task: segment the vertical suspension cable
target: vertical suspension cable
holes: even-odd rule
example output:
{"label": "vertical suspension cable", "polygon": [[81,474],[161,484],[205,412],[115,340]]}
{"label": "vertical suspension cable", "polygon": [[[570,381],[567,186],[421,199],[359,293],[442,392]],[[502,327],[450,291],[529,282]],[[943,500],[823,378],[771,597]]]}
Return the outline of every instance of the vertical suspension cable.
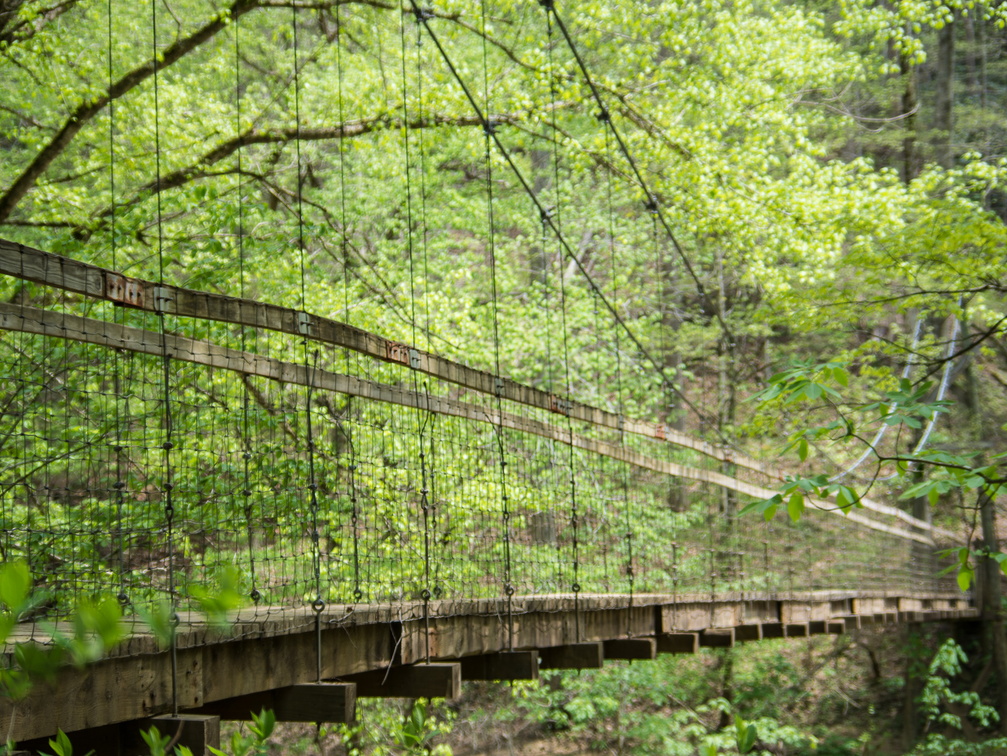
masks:
{"label": "vertical suspension cable", "polygon": [[[569,349],[569,334],[565,272],[560,264],[557,274],[559,280],[561,321],[561,338],[564,372],[564,393],[567,399],[559,408],[567,417],[568,442],[568,482],[570,494],[571,556],[571,589],[574,595],[575,641],[579,643],[581,636],[580,599],[579,518],[576,478],[576,461],[574,443],[574,426],[567,409],[572,390]],[[544,212],[542,217],[543,227],[550,220],[557,232],[557,237],[562,235],[562,204],[559,169],[559,146],[555,137],[552,143],[552,163],[555,204],[552,213],[548,217]],[[553,136],[558,133],[556,121],[556,89],[554,73],[552,15],[546,12],[547,28],[547,57],[549,72],[551,106],[550,119]],[[550,4],[547,0],[541,5],[548,8]]]}
{"label": "vertical suspension cable", "polygon": [[316,641],[316,681],[321,682],[322,675],[321,630],[321,614],[325,607],[321,589],[321,562],[319,520],[319,507],[316,478],[312,416],[312,405],[315,377],[318,367],[319,352],[316,348],[312,356],[310,348],[310,321],[307,310],[306,293],[306,248],[304,238],[303,205],[303,167],[301,149],[300,84],[300,71],[298,29],[298,8],[295,3],[291,8],[292,42],[293,51],[295,138],[297,242],[299,259],[300,283],[300,329],[302,333],[303,361],[308,383],[305,394],[305,421],[310,521],[311,556],[315,598],[311,605],[315,615]]}
{"label": "vertical suspension cable", "polygon": [[[406,14],[400,15],[400,41],[402,96],[402,134],[405,164],[406,204],[406,237],[410,298],[411,344],[417,344],[416,286],[415,259],[413,237],[412,168],[410,148],[406,33]],[[429,393],[426,392],[428,413],[419,409],[415,412],[421,474],[420,503],[423,525],[423,586],[420,592],[423,606],[425,661],[430,662],[430,578],[431,574],[429,496],[426,461],[425,438],[426,427],[431,415],[429,411]],[[421,396],[417,373],[414,369],[411,375],[414,395]]]}
{"label": "vertical suspension cable", "polygon": [[[634,536],[631,501],[629,493],[628,463],[623,462],[620,466],[621,473],[620,482],[624,503],[624,512],[626,551],[626,574],[628,586],[628,608],[632,610],[634,603],[635,576],[634,557]],[[610,266],[610,274],[612,278],[612,301],[617,306],[619,298],[619,289],[616,268],[616,258],[614,204],[611,172],[606,172],[606,195]],[[617,409],[621,427],[625,415],[621,359],[621,334],[617,324],[613,323],[613,331],[616,367]],[[605,128],[605,146],[606,156],[611,156],[610,132]],[[619,430],[619,445],[625,449],[625,434],[622,426]],[[627,635],[631,634],[631,611],[627,615]]]}
{"label": "vertical suspension cable", "polygon": [[155,184],[157,235],[157,256],[159,291],[155,295],[155,305],[158,315],[162,361],[163,419],[163,480],[168,559],[168,590],[171,609],[171,622],[170,643],[172,715],[178,717],[178,689],[177,628],[180,620],[177,611],[174,556],[174,515],[172,455],[173,443],[173,423],[170,390],[170,355],[168,350],[165,312],[168,301],[164,292],[164,251],[163,216],[161,186],[161,160],[159,118],[159,69],[156,0],[151,0],[153,66],[155,157]]}
{"label": "vertical suspension cable", "polygon": [[[244,514],[246,522],[246,535],[249,564],[251,589],[248,597],[257,605],[262,596],[258,589],[254,546],[253,511],[253,493],[250,482],[250,467],[253,456],[252,451],[249,420],[250,394],[248,383],[251,378],[247,377],[242,382],[242,427],[243,449],[242,455],[243,467],[243,482],[242,495],[244,499]],[[247,291],[246,286],[245,249],[244,244],[243,147],[239,145],[236,154],[237,163],[238,197],[237,207],[238,215],[237,240],[240,298],[245,299]],[[240,136],[242,115],[241,99],[240,60],[240,18],[234,20],[235,123],[235,133]],[[240,326],[240,348],[243,353],[247,352],[247,334],[245,326]]]}
{"label": "vertical suspension cable", "polygon": [[[123,421],[120,403],[122,394],[120,350],[113,350],[114,427],[115,479],[113,486],[115,492],[116,548],[119,589],[116,597],[121,607],[125,608],[130,603],[126,587],[125,562],[124,508],[125,466],[122,426]],[[114,271],[118,271],[118,262],[116,233],[117,229],[115,166],[115,100],[109,99],[109,134],[110,228],[111,266]],[[107,1],[107,79],[110,92],[113,82],[113,7],[112,0]],[[115,324],[122,324],[122,308],[113,308]]]}
{"label": "vertical suspension cable", "polygon": [[[349,444],[350,462],[348,466],[351,510],[353,589],[353,602],[359,602],[363,597],[361,586],[360,559],[360,536],[359,523],[360,515],[357,484],[358,461],[355,437],[351,428],[346,435]],[[350,319],[349,231],[347,227],[346,162],[344,140],[340,139],[339,144],[339,195],[342,269],[343,277],[343,320],[349,325]],[[342,57],[342,35],[341,2],[335,5],[337,86],[337,111],[341,128],[345,123],[344,96],[344,69]],[[350,350],[345,350],[345,369],[347,374],[352,374],[350,367]],[[347,416],[352,416],[352,405],[347,405]]]}
{"label": "vertical suspension cable", "polygon": [[485,116],[483,120],[488,236],[488,246],[491,275],[492,323],[494,350],[494,367],[497,422],[495,426],[499,457],[499,483],[501,491],[501,513],[504,554],[503,582],[507,605],[508,649],[514,651],[513,596],[515,591],[512,581],[510,511],[508,498],[506,449],[502,419],[503,407],[502,403],[503,383],[502,379],[499,325],[499,301],[496,253],[492,159],[492,142],[495,127],[489,114],[491,102],[489,79],[486,0],[480,0],[480,12],[482,35],[482,52]]}

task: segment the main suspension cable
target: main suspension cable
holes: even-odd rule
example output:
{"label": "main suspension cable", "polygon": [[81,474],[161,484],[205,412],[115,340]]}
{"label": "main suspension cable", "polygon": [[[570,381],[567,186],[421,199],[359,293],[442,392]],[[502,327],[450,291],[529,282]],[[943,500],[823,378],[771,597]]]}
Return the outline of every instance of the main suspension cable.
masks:
{"label": "main suspension cable", "polygon": [[[480,122],[488,141],[492,140],[524,191],[562,247],[564,253],[574,264],[611,315],[627,334],[638,351],[676,392],[683,403],[699,417],[703,416],[700,411],[674,384],[667,376],[665,369],[642,343],[601,290],[552,219],[547,209],[541,202],[497,134],[497,126],[486,116],[429,23],[430,15],[421,10],[416,0],[410,0],[413,11],[422,23],[452,75],[458,83]],[[722,441],[728,443],[727,438],[723,436]]]}

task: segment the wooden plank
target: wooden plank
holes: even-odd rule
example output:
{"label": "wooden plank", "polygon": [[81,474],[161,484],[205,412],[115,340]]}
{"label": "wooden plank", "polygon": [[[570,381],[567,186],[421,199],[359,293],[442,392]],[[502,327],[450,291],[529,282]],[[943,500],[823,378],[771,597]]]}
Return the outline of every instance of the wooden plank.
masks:
{"label": "wooden plank", "polygon": [[701,632],[699,636],[699,644],[702,647],[717,648],[732,648],[735,644],[735,637],[734,628],[711,628]]}
{"label": "wooden plank", "polygon": [[351,723],[355,721],[356,703],[356,686],[351,683],[324,683],[305,683],[219,701],[203,706],[195,713],[215,715],[226,721],[251,721],[253,713],[257,714],[264,709],[273,711],[277,721],[284,722],[317,723]]}
{"label": "wooden plank", "polygon": [[785,628],[785,624],[778,622],[773,622],[771,623],[762,623],[760,631],[763,639],[774,639],[786,637]]}
{"label": "wooden plank", "polygon": [[798,637],[809,637],[809,623],[805,622],[801,623],[789,623],[785,625],[785,634],[787,638]]}
{"label": "wooden plank", "polygon": [[345,682],[355,682],[357,697],[397,698],[443,698],[449,701],[460,696],[462,676],[460,663],[440,663],[421,663],[376,670],[342,678]]}
{"label": "wooden plank", "polygon": [[540,649],[540,669],[597,669],[602,667],[604,658],[602,642],[591,642],[589,643],[578,643]]}
{"label": "wooden plank", "polygon": [[519,680],[539,680],[539,656],[537,651],[514,651],[465,657],[460,659],[462,680],[502,681]]}
{"label": "wooden plank", "polygon": [[604,660],[650,660],[656,658],[656,641],[652,638],[635,638],[631,639],[617,639],[603,641]]}
{"label": "wooden plank", "polygon": [[656,636],[657,646],[657,652],[661,654],[694,654],[699,652],[699,633],[663,633]]}
{"label": "wooden plank", "polygon": [[739,627],[734,628],[735,638],[735,642],[745,642],[762,640],[763,636],[762,629],[762,623],[755,623],[737,626]]}

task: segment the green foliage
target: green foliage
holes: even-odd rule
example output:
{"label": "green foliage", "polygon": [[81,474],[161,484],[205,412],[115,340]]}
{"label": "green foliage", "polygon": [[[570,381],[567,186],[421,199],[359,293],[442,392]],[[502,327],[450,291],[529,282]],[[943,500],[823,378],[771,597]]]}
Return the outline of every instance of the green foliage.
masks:
{"label": "green foliage", "polygon": [[968,690],[956,690],[951,683],[962,671],[962,667],[968,660],[963,650],[954,640],[948,639],[940,647],[930,663],[924,687],[918,701],[929,725],[942,728],[946,732],[929,732],[923,742],[910,752],[912,756],[936,756],[941,753],[956,756],[977,756],[1000,753],[1007,747],[1007,738],[991,738],[981,742],[970,742],[961,738],[947,735],[946,731],[960,731],[963,727],[962,718],[948,709],[954,708],[961,710],[981,728],[990,728],[999,721],[999,716],[993,707],[983,703],[978,693]]}
{"label": "green foliage", "polygon": [[231,735],[229,746],[229,752],[212,747],[209,749],[214,756],[263,756],[269,752],[267,742],[274,732],[276,723],[275,714],[270,710],[264,709],[258,713],[252,713],[252,723],[249,727],[249,734],[245,735],[239,730],[235,730]]}
{"label": "green foliage", "polygon": [[[42,756],[73,756],[74,751],[70,739],[62,730],[58,730],[57,735],[55,740],[49,740],[49,746],[52,750],[52,754],[42,754]],[[96,752],[90,751],[83,756],[91,756]]]}

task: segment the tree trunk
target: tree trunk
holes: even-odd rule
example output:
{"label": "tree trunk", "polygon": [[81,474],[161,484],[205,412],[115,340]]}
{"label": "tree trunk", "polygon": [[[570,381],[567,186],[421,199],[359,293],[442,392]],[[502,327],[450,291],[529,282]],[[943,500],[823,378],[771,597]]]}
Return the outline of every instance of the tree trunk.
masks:
{"label": "tree trunk", "polygon": [[[1001,569],[998,563],[989,557],[981,558],[980,566],[982,579],[980,585],[983,632],[983,641],[993,660],[997,683],[997,710],[1000,717],[999,725],[1001,733],[1007,734],[1007,629],[1002,608]],[[980,491],[977,504],[979,508],[984,545],[991,553],[1000,550],[996,533],[995,502],[984,491]]]}
{"label": "tree trunk", "polygon": [[955,25],[952,21],[938,31],[938,52],[936,66],[936,92],[933,142],[936,160],[943,168],[951,168],[953,161],[952,135],[953,125],[954,41]]}
{"label": "tree trunk", "polygon": [[903,120],[904,135],[903,140],[902,171],[902,181],[907,184],[914,179],[918,171],[916,125],[917,121],[916,112],[918,107],[916,70],[912,65],[906,54],[902,52],[899,59],[900,71],[904,85],[901,100],[901,114],[905,116]]}

